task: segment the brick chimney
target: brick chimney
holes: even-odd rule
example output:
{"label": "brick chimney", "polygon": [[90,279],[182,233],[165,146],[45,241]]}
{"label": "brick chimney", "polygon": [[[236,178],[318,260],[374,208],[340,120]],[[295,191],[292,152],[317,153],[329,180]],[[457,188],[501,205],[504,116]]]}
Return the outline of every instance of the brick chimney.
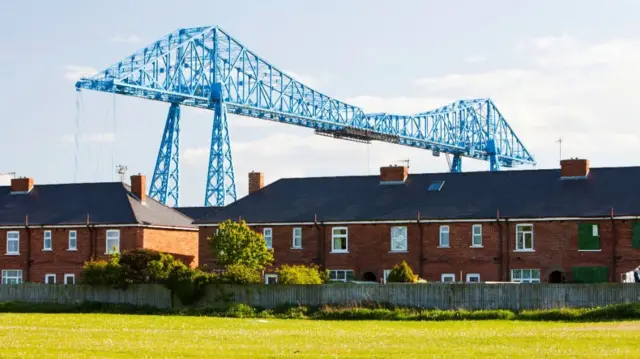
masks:
{"label": "brick chimney", "polygon": [[576,158],[572,159],[561,160],[561,178],[572,177],[586,177],[589,172],[589,160],[585,159],[579,159]]}
{"label": "brick chimney", "polygon": [[253,171],[249,173],[249,189],[248,187],[249,194],[251,194],[257,191],[258,191],[264,187],[264,174],[260,172],[255,172]]}
{"label": "brick chimney", "polygon": [[408,175],[408,166],[390,166],[386,167],[380,167],[380,179],[382,183],[389,182],[404,182]]}
{"label": "brick chimney", "polygon": [[146,176],[141,174],[140,174],[130,176],[131,184],[131,192],[142,202],[146,202]]}
{"label": "brick chimney", "polygon": [[11,191],[14,192],[30,192],[34,186],[34,182],[33,178],[25,177],[23,178],[15,178],[11,179]]}

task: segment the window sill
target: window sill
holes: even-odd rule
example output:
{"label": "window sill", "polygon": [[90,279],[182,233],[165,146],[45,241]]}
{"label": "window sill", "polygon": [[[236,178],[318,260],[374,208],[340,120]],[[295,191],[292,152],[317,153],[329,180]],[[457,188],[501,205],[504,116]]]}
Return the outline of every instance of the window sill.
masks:
{"label": "window sill", "polygon": [[52,249],[44,249],[41,251],[46,252],[52,252]]}
{"label": "window sill", "polygon": [[304,248],[300,247],[292,247],[289,249],[296,250],[301,250]]}
{"label": "window sill", "polygon": [[387,253],[407,253],[410,251],[406,250],[391,250]]}
{"label": "window sill", "polygon": [[452,248],[449,246],[439,246],[436,248]]}
{"label": "window sill", "polygon": [[67,251],[75,252],[78,250],[76,249],[67,249]]}
{"label": "window sill", "polygon": [[481,246],[475,245],[471,245],[470,248],[484,248],[484,247],[480,245]]}
{"label": "window sill", "polygon": [[340,254],[349,253],[349,251],[332,251],[329,253],[336,254]]}
{"label": "window sill", "polygon": [[599,252],[603,251],[601,249],[593,250],[582,250],[578,249],[578,252]]}
{"label": "window sill", "polygon": [[523,253],[530,252],[535,252],[535,250],[531,249],[523,249],[521,250],[515,250],[512,252],[525,252]]}
{"label": "window sill", "polygon": [[9,252],[5,253],[5,255],[12,256],[18,256],[21,254],[19,253],[12,252]]}

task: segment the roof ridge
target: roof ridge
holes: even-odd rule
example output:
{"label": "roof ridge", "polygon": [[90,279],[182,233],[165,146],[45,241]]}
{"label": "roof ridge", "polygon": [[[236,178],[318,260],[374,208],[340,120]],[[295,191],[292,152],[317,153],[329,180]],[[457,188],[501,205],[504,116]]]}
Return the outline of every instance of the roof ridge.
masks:
{"label": "roof ridge", "polygon": [[136,211],[133,207],[133,205],[131,201],[131,197],[136,198],[131,191],[131,187],[125,183],[124,182],[120,182],[125,192],[126,199],[129,207],[136,223],[139,224],[143,224],[138,217]]}

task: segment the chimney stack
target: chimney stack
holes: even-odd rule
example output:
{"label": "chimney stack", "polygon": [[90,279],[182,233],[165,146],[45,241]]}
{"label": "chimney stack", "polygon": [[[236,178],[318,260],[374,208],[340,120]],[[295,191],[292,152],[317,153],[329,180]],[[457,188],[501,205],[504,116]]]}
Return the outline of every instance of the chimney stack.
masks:
{"label": "chimney stack", "polygon": [[14,192],[24,192],[26,193],[31,191],[34,186],[34,182],[33,178],[25,177],[23,178],[15,178],[11,179],[11,191]]}
{"label": "chimney stack", "polygon": [[401,183],[405,181],[408,176],[408,166],[390,166],[386,167],[380,167],[380,177],[381,183]]}
{"label": "chimney stack", "polygon": [[141,174],[136,175],[132,175],[130,178],[131,182],[131,191],[142,203],[146,202],[146,176]]}
{"label": "chimney stack", "polygon": [[249,173],[249,189],[248,187],[249,194],[251,194],[257,191],[258,191],[264,187],[264,174],[260,172],[255,172],[253,171]]}
{"label": "chimney stack", "polygon": [[574,158],[572,159],[561,160],[561,178],[583,178],[588,176],[589,170],[589,160],[583,159]]}

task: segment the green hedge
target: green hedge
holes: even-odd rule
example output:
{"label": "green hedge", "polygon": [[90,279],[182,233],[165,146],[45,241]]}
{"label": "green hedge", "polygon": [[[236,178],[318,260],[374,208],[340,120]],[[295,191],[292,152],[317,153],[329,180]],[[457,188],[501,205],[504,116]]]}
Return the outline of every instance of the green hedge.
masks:
{"label": "green hedge", "polygon": [[526,310],[518,312],[507,310],[442,310],[392,307],[384,304],[367,303],[359,306],[325,306],[317,308],[293,305],[283,305],[273,309],[265,309],[252,307],[245,304],[233,304],[225,308],[158,309],[152,307],[121,304],[110,304],[87,302],[80,305],[46,304],[37,304],[17,302],[0,302],[0,313],[103,313],[153,315],[178,315],[247,318],[308,319],[315,320],[378,320],[401,321],[449,321],[472,320],[503,320],[588,322],[634,320],[640,320],[640,303],[611,305],[606,307],[573,309],[569,308],[541,310]]}

